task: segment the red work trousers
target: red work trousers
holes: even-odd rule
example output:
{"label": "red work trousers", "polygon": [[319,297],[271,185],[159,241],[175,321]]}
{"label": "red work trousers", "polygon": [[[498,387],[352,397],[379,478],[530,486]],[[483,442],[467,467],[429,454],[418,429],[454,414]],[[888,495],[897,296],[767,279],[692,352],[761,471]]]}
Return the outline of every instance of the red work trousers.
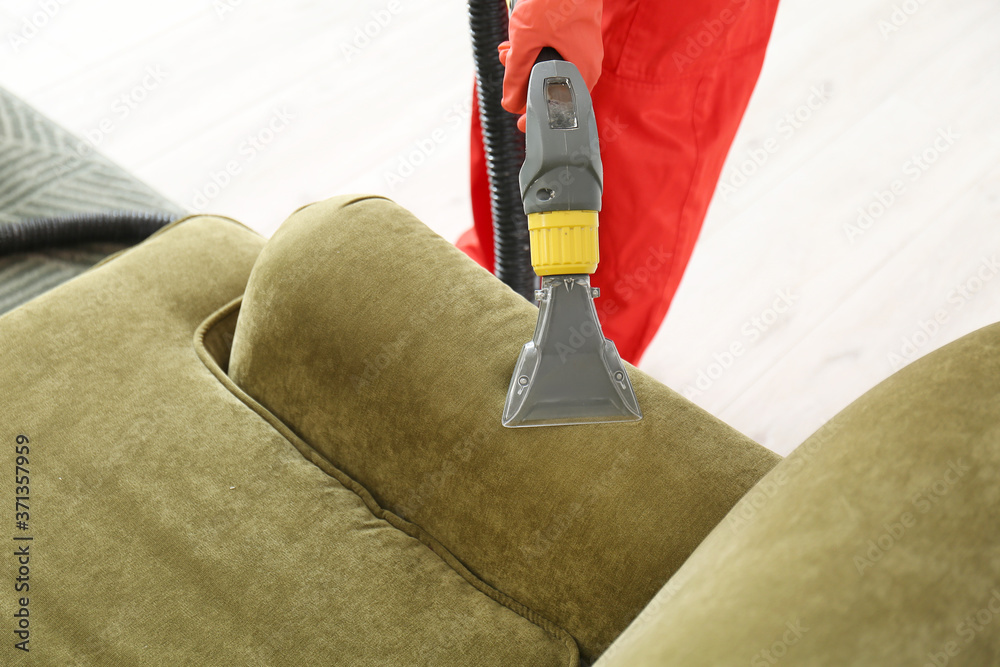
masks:
{"label": "red work trousers", "polygon": [[[602,27],[605,55],[601,77],[592,91],[604,169],[603,207],[600,217],[600,263],[591,283],[602,291],[596,303],[604,334],[615,342],[622,357],[636,365],[664,319],[691,255],[725,159],[759,75],[777,7],[777,0],[605,0]],[[487,269],[493,271],[493,236],[487,173],[478,114],[472,114],[471,183],[474,225],[456,244]]]}

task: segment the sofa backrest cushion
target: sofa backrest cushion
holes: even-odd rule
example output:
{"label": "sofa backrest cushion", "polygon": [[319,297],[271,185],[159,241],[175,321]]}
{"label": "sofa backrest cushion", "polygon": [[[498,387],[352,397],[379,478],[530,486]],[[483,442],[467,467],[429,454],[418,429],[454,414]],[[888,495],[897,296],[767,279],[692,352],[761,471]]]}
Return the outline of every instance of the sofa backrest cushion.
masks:
{"label": "sofa backrest cushion", "polygon": [[641,422],[523,429],[504,429],[499,418],[519,348],[531,338],[538,311],[399,206],[378,197],[341,197],[298,210],[272,237],[253,270],[236,328],[230,371],[233,380],[337,466],[366,487],[383,507],[422,527],[483,580],[571,633],[586,658],[597,655],[618,635],[740,497],[780,459],[635,368],[628,370],[645,416]]}

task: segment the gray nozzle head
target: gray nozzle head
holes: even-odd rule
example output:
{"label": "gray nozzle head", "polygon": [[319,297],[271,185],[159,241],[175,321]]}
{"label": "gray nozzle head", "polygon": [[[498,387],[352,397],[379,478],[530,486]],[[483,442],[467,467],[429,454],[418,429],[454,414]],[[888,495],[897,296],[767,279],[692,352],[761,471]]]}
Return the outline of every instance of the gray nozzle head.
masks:
{"label": "gray nozzle head", "polygon": [[539,291],[540,301],[539,316],[533,339],[524,345],[514,369],[501,422],[508,427],[562,425],[640,420],[642,414],[625,368],[612,341],[604,338],[593,302],[595,292],[587,275],[546,276]]}

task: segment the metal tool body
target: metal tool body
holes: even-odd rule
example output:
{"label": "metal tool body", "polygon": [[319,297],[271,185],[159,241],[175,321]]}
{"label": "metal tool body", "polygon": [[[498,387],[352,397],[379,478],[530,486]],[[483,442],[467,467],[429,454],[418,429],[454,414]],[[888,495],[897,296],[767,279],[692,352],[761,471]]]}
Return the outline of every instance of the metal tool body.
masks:
{"label": "metal tool body", "polygon": [[642,416],[626,370],[612,341],[604,338],[593,301],[599,294],[589,283],[599,261],[597,229],[603,183],[597,127],[587,87],[577,68],[547,48],[532,70],[528,89],[525,161],[520,173],[521,192],[529,229],[532,265],[543,281],[535,296],[539,303],[539,317],[533,338],[523,347],[514,370],[502,418],[505,427],[557,425],[639,420]]}

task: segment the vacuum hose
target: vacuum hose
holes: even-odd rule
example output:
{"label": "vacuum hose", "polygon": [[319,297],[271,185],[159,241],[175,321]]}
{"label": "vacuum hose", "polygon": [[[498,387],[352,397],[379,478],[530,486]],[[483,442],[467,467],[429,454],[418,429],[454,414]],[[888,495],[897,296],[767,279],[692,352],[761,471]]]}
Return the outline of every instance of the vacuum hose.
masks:
{"label": "vacuum hose", "polygon": [[177,216],[165,213],[122,211],[77,214],[59,217],[31,219],[11,224],[0,224],[0,255],[36,250],[48,247],[97,242],[111,242],[131,245],[140,242],[162,227],[175,220]]}
{"label": "vacuum hose", "polygon": [[498,45],[508,37],[508,9],[505,0],[469,0],[469,15],[477,82],[476,88],[489,180],[494,237],[495,276],[527,299],[533,301],[538,280],[531,264],[528,226],[523,207],[518,177],[525,156],[524,135],[516,128],[517,116],[506,111],[501,106],[504,70],[498,58]]}

